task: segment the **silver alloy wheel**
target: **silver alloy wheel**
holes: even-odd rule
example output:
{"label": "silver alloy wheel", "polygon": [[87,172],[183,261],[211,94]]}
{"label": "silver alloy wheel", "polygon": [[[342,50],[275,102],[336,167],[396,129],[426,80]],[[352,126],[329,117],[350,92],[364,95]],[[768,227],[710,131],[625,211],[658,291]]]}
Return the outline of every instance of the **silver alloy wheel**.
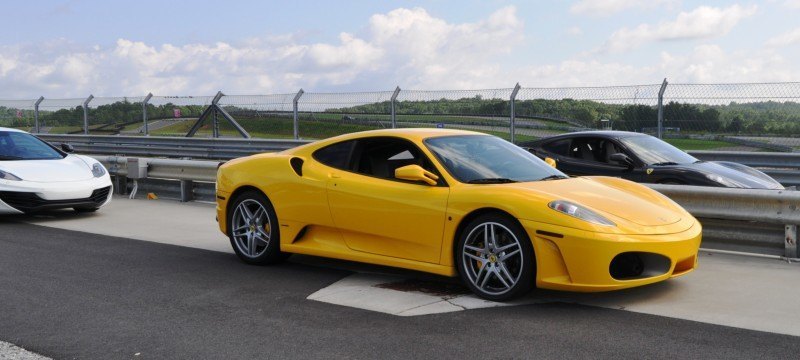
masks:
{"label": "silver alloy wheel", "polygon": [[249,258],[255,258],[263,254],[267,250],[270,240],[271,224],[270,219],[264,206],[258,201],[251,199],[246,199],[237,206],[232,217],[231,231],[236,246],[241,254]]}
{"label": "silver alloy wheel", "polygon": [[486,222],[474,227],[467,237],[462,250],[464,272],[472,284],[481,291],[490,295],[501,295],[513,289],[519,280],[523,272],[522,248],[518,239],[511,230],[501,224],[494,222]]}

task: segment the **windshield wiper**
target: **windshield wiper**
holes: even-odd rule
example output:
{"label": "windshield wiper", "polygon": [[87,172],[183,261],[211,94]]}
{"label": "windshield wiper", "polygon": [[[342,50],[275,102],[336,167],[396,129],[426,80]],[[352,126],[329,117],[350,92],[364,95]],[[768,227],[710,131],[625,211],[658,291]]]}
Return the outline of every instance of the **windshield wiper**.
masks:
{"label": "windshield wiper", "polygon": [[515,183],[518,181],[506,178],[480,178],[478,179],[474,179],[467,181],[467,183],[472,184],[494,184],[511,183]]}
{"label": "windshield wiper", "polygon": [[564,179],[568,178],[568,176],[558,175],[559,174],[554,174],[542,178],[537,181],[544,181],[553,180]]}
{"label": "windshield wiper", "polygon": [[7,155],[0,155],[0,160],[19,160],[23,159],[22,157]]}
{"label": "windshield wiper", "polygon": [[654,166],[658,166],[673,165],[679,165],[678,163],[674,162],[660,162],[658,163],[654,163],[650,165]]}

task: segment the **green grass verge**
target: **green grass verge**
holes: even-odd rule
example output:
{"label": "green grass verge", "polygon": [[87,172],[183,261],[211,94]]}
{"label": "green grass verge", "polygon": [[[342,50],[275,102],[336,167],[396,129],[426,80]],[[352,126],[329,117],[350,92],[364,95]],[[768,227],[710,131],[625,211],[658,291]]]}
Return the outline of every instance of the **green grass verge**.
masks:
{"label": "green grass verge", "polygon": [[735,146],[738,146],[729,142],[714,140],[690,139],[676,138],[665,138],[664,141],[680,149],[685,151],[694,150],[712,150],[720,148]]}

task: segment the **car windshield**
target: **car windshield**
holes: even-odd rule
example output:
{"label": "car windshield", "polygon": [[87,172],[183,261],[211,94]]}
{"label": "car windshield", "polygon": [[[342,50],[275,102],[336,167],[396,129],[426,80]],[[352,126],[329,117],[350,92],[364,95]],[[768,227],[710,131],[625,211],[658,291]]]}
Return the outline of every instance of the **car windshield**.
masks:
{"label": "car windshield", "polygon": [[41,140],[27,133],[7,131],[0,131],[0,161],[29,160],[38,160],[59,159],[64,158],[62,154]]}
{"label": "car windshield", "polygon": [[644,162],[649,165],[671,165],[688,164],[697,162],[698,160],[685,152],[655,137],[646,135],[642,136],[632,136],[619,139],[624,144]]}
{"label": "car windshield", "polygon": [[452,176],[463,183],[479,183],[483,184],[521,182],[556,179],[569,177],[518,146],[494,136],[482,135],[458,135],[425,139],[425,143]]}

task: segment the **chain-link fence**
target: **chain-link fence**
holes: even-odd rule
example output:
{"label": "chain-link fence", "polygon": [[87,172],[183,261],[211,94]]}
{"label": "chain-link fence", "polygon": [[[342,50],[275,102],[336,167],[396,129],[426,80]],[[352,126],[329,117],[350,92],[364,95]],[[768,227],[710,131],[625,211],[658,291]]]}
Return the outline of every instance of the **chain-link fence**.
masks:
{"label": "chain-link fence", "polygon": [[252,137],[318,139],[357,131],[398,127],[438,127],[464,129],[489,133],[519,142],[580,130],[611,129],[659,134],[659,128],[666,140],[684,149],[761,150],[793,151],[800,148],[800,83],[738,84],[668,84],[660,84],[602,87],[538,88],[521,87],[481,90],[404,90],[339,93],[297,93],[262,95],[170,96],[103,97],[88,99],[50,99],[38,100],[0,100],[0,125],[35,131],[37,114],[42,133],[84,133],[86,122],[89,134],[185,136],[194,129],[193,136],[239,137],[238,126]]}

